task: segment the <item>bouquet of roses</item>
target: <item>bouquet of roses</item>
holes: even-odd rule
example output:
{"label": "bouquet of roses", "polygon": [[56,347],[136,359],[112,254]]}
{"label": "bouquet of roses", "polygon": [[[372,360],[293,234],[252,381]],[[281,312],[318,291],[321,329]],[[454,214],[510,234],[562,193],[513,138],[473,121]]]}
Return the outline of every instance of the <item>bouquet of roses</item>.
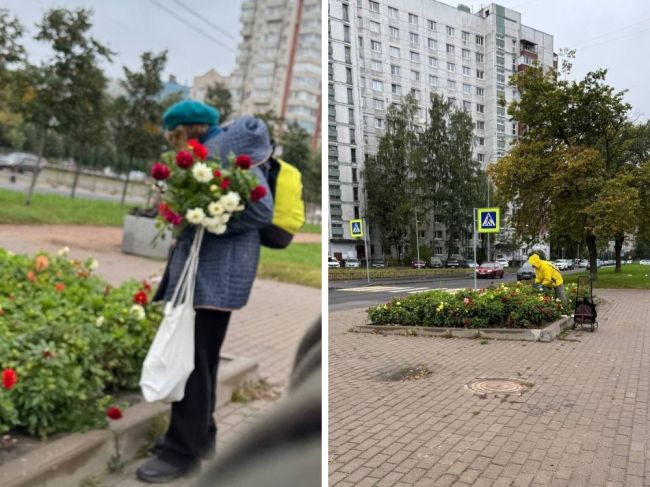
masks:
{"label": "bouquet of roses", "polygon": [[207,160],[207,149],[195,139],[188,141],[187,150],[171,151],[163,154],[160,161],[153,165],[151,174],[155,181],[155,187],[161,192],[162,202],[159,207],[159,227],[162,233],[167,227],[179,232],[188,224],[203,226],[209,232],[222,235],[226,230],[228,221],[238,213],[244,210],[247,204],[258,201],[266,195],[266,188],[258,183],[257,178],[250,171],[252,160],[248,154],[230,154],[229,159],[230,165],[226,170],[218,160]]}

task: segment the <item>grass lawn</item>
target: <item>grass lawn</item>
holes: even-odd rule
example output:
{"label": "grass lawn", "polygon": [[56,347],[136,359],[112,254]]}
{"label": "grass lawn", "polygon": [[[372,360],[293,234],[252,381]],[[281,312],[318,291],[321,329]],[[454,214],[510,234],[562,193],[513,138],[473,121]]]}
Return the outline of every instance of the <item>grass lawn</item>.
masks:
{"label": "grass lawn", "polygon": [[24,205],[26,193],[18,191],[0,189],[0,224],[78,224],[116,226],[122,226],[124,217],[131,206],[123,207],[117,202],[79,198],[71,199],[65,196],[41,193],[34,193],[30,207]]}
{"label": "grass lawn", "polygon": [[287,249],[277,250],[262,247],[261,258],[258,270],[258,278],[271,279],[284,282],[289,282],[312,287],[321,287],[321,244],[309,243],[293,243]]}
{"label": "grass lawn", "polygon": [[[416,277],[424,277],[469,276],[473,275],[472,269],[466,268],[438,268],[432,269],[428,268],[422,269],[416,269],[408,267],[389,267],[385,268],[369,268],[370,279],[410,278]],[[367,273],[365,266],[358,268],[332,268],[328,270],[328,276],[330,280],[349,280],[366,279]],[[516,273],[517,268],[505,268],[505,274]]]}
{"label": "grass lawn", "polygon": [[[623,264],[620,273],[614,273],[614,267],[605,267],[598,270],[598,279],[594,284],[594,288],[608,288],[613,289],[617,288],[630,289],[650,289],[650,266],[637,264]],[[588,276],[588,272],[579,272],[581,273],[572,274],[565,277],[565,282],[577,282],[578,276]]]}
{"label": "grass lawn", "polygon": [[320,234],[321,232],[321,225],[317,224],[312,224],[306,223],[300,231],[300,233],[313,233]]}

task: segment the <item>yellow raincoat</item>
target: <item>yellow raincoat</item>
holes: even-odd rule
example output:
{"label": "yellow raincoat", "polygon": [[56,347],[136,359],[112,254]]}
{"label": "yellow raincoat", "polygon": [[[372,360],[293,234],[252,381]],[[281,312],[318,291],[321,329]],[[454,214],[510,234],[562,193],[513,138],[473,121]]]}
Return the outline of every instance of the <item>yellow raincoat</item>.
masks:
{"label": "yellow raincoat", "polygon": [[556,267],[547,261],[542,260],[537,254],[534,254],[529,257],[528,261],[531,266],[533,266],[536,275],[535,284],[541,284],[549,288],[554,288],[563,284],[563,279],[561,274]]}

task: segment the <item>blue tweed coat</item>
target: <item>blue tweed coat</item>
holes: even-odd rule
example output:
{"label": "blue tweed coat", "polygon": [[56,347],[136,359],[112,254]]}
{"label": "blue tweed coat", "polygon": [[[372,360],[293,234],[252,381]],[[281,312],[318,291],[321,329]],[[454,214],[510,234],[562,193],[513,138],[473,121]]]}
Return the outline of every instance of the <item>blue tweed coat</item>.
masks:
{"label": "blue tweed coat", "polygon": [[[221,236],[205,232],[199,255],[199,264],[196,280],[194,300],[194,308],[214,308],[224,310],[232,310],[241,308],[247,303],[256,274],[260,251],[260,242],[259,229],[272,223],[273,213],[273,199],[267,182],[265,165],[251,168],[260,183],[267,188],[267,195],[258,202],[249,204],[246,209],[228,223],[228,231]],[[179,237],[170,255],[162,281],[154,297],[154,301],[171,299],[189,252],[195,231],[195,226],[187,228]],[[210,156],[219,149],[212,138],[204,143]]]}

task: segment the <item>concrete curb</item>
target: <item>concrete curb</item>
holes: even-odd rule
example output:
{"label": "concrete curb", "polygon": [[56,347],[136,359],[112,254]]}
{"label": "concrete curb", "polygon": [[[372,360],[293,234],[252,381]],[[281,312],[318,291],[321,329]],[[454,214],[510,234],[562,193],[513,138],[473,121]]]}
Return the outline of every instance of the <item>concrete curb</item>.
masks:
{"label": "concrete curb", "polygon": [[[75,486],[88,477],[105,471],[108,463],[117,453],[116,446],[119,442],[119,452],[121,461],[127,461],[134,458],[145,442],[154,421],[159,417],[169,413],[169,405],[160,403],[147,403],[143,401],[123,411],[123,418],[118,421],[112,422],[109,430],[95,430],[84,433],[76,433],[64,436],[0,467],[0,486],[5,487],[68,487]],[[259,378],[258,362],[252,359],[232,356],[223,354],[220,366],[217,388],[217,408],[229,402],[233,391],[245,382]]]}
{"label": "concrete curb", "polygon": [[517,340],[528,341],[551,342],[564,330],[570,327],[570,319],[567,315],[541,329],[488,328],[473,329],[459,328],[445,328],[414,326],[384,325],[357,325],[352,328],[353,332],[389,335],[441,337],[448,338],[481,338],[501,340]]}

